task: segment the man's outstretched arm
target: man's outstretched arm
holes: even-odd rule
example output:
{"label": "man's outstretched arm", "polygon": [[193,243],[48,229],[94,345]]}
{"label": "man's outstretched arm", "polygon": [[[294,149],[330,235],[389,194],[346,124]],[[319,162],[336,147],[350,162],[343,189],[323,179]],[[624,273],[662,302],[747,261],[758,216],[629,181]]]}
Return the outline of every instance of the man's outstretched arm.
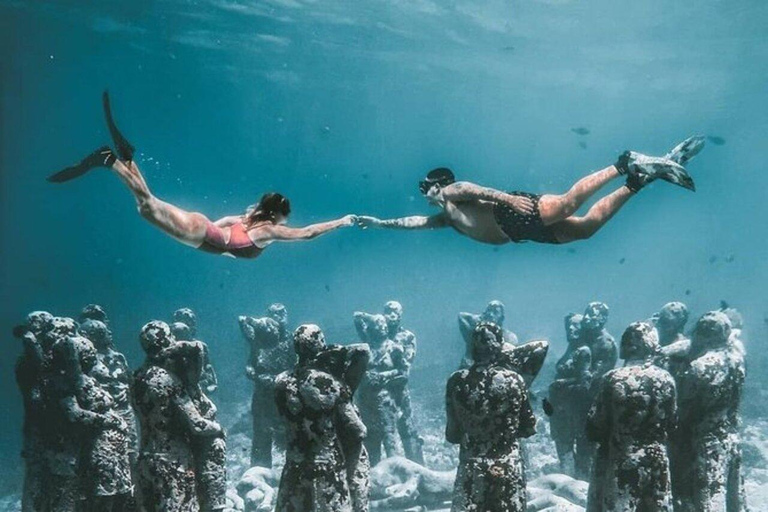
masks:
{"label": "man's outstretched arm", "polygon": [[445,214],[437,214],[432,216],[413,216],[384,220],[369,216],[358,216],[358,225],[363,228],[373,227],[414,230],[421,229],[435,229],[449,226]]}
{"label": "man's outstretched arm", "polygon": [[469,182],[456,182],[444,188],[442,192],[445,200],[457,202],[476,200],[483,200],[507,205],[522,214],[529,214],[533,212],[534,206],[532,200],[526,197],[507,193],[494,189],[477,185]]}

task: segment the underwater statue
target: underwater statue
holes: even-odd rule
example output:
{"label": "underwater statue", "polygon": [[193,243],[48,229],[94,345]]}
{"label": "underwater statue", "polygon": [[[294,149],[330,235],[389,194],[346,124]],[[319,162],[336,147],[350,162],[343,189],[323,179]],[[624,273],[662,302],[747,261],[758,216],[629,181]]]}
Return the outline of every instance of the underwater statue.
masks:
{"label": "underwater statue", "polygon": [[62,183],[79,177],[96,168],[104,168],[113,171],[134,196],[139,214],[149,222],[171,237],[185,245],[210,253],[236,258],[255,259],[273,242],[289,242],[309,240],[343,227],[353,226],[358,219],[351,214],[338,219],[299,228],[285,226],[291,211],[290,201],[279,193],[268,193],[263,195],[258,203],[248,208],[243,214],[224,217],[214,222],[201,213],[187,211],[154,196],[134,159],[134,148],[120,132],[116,126],[112,117],[108,94],[104,91],[103,104],[108,128],[113,140],[115,150],[107,146],[98,148],[78,163],[48,177],[49,182]]}
{"label": "underwater statue", "polygon": [[105,325],[109,326],[109,318],[103,306],[96,304],[88,304],[82,308],[77,320],[81,324],[88,320],[95,320],[103,322]]}
{"label": "underwater statue", "polygon": [[[397,428],[406,458],[414,461],[420,464],[424,463],[422,446],[424,441],[419,434],[414,423],[409,382],[410,369],[416,354],[417,344],[415,335],[410,331],[402,327],[403,306],[397,301],[389,301],[384,305],[383,314],[386,321],[387,331],[387,339],[391,340],[402,349],[402,357],[398,356],[404,379],[401,384],[390,389],[392,397],[398,410]],[[355,325],[361,340],[369,343],[369,329],[375,329],[374,323],[381,321],[374,315],[360,312],[355,314]]]}
{"label": "underwater statue", "polygon": [[223,437],[223,431],[218,422],[207,419],[202,415],[187,391],[184,381],[174,372],[172,360],[165,351],[176,343],[167,324],[159,321],[151,321],[143,327],[140,334],[141,345],[146,354],[146,361],[134,374],[134,397],[141,435],[140,451],[137,469],[141,505],[147,512],[194,512],[199,510],[197,491],[196,467],[191,439],[198,437]]}
{"label": "underwater statue", "polygon": [[67,343],[57,343],[54,348],[56,358],[60,353],[71,367],[67,373],[72,394],[66,397],[65,411],[70,422],[75,424],[82,436],[82,445],[78,470],[84,502],[88,505],[88,511],[101,512],[124,511],[132,498],[133,482],[129,427],[120,415],[121,407],[110,393],[108,386],[101,383],[98,376],[108,373],[91,341],[84,337],[75,336],[69,338]]}
{"label": "underwater statue", "polygon": [[[680,372],[687,368],[691,342],[684,332],[685,325],[688,320],[689,314],[687,306],[680,302],[671,302],[664,305],[660,311],[653,315],[652,320],[659,334],[660,347],[656,360],[656,364],[666,369],[677,379]],[[675,448],[673,444],[670,448],[672,453]]]}
{"label": "underwater statue", "polygon": [[688,367],[678,376],[679,414],[679,429],[674,438],[676,460],[673,460],[673,483],[678,509],[687,512],[741,512],[747,510],[743,483],[739,409],[746,375],[743,347],[733,344],[731,321],[722,311],[712,311],[702,316],[697,322],[692,333]]}
{"label": "underwater statue", "polygon": [[454,372],[448,380],[446,391],[446,441],[460,445],[460,461],[454,487],[452,512],[491,510],[503,510],[507,512],[522,512],[526,510],[526,485],[523,459],[519,440],[535,433],[536,420],[528,398],[528,390],[522,377],[516,372],[496,363],[501,356],[504,343],[502,329],[494,323],[480,323],[475,330],[472,355],[474,362],[470,368]]}
{"label": "underwater statue", "polygon": [[621,356],[625,366],[608,371],[600,382],[594,402],[588,416],[586,431],[591,441],[599,443],[591,476],[587,508],[587,512],[671,512],[673,506],[667,444],[669,433],[675,428],[676,414],[676,396],[674,379],[667,371],[654,365],[653,359],[659,347],[658,334],[649,322],[635,322],[627,328],[621,339]]}
{"label": "underwater statue", "polygon": [[48,312],[36,311],[29,314],[24,324],[15,328],[13,334],[22,344],[22,353],[17,359],[14,369],[17,385],[21,394],[24,414],[22,432],[23,440],[21,456],[24,460],[24,480],[22,492],[22,512],[34,512],[43,509],[46,474],[46,466],[43,427],[46,411],[43,392],[44,362],[43,348],[40,341],[53,322],[53,316]]}
{"label": "underwater statue", "polygon": [[276,376],[292,368],[295,360],[292,341],[288,326],[288,313],[284,304],[276,303],[269,306],[265,317],[259,318],[240,316],[238,320],[242,334],[249,346],[249,354],[245,369],[246,375],[254,384],[252,399],[253,432],[251,454],[251,466],[272,467],[272,446],[282,447],[284,443],[284,431],[274,399]]}
{"label": "underwater statue", "polygon": [[609,309],[607,305],[601,302],[591,302],[586,308],[581,321],[580,337],[582,344],[588,347],[591,353],[591,370],[595,384],[607,372],[615,368],[618,358],[618,350],[614,338],[605,328],[608,319]]}
{"label": "underwater statue", "polygon": [[671,302],[664,305],[654,316],[654,324],[658,332],[660,346],[665,347],[688,338],[684,335],[684,329],[689,317],[689,312],[687,306],[681,302]]}
{"label": "underwater statue", "polygon": [[369,345],[362,344],[326,345],[304,365],[331,374],[342,386],[342,398],[336,418],[336,430],[345,460],[347,479],[353,512],[367,512],[369,508],[371,465],[365,443],[367,429],[353,400],[355,394],[366,373],[371,355]]}
{"label": "underwater statue", "polygon": [[[226,442],[223,434],[215,436],[194,436],[189,439],[194,459],[198,501],[202,512],[208,512],[225,508],[226,504],[227,479],[226,462]],[[162,351],[161,358],[166,360],[166,367],[172,370],[181,380],[189,397],[202,418],[217,425],[223,431],[216,418],[217,408],[204,392],[201,384],[207,359],[208,347],[201,341],[178,341]]]}
{"label": "underwater statue", "polygon": [[[614,216],[628,200],[653,181],[662,179],[690,190],[695,190],[694,184],[683,165],[699,152],[704,144],[704,137],[691,137],[678,145],[663,157],[652,157],[628,150],[620,155],[614,164],[581,179],[563,195],[541,195],[524,192],[505,192],[468,182],[457,182],[452,171],[444,167],[433,169],[419,184],[419,190],[429,203],[443,211],[431,216],[414,216],[385,220],[367,216],[359,216],[358,223],[363,227],[375,227],[406,230],[431,229],[452,227],[458,233],[483,243],[496,245],[529,241],[550,244],[562,244],[590,238]],[[579,208],[604,186],[620,177],[625,177],[625,184],[595,203],[584,216],[575,216]]]}
{"label": "underwater statue", "polygon": [[361,340],[370,344],[371,356],[367,371],[361,384],[358,396],[358,403],[367,431],[365,443],[372,467],[382,459],[382,446],[386,457],[404,454],[400,451],[398,423],[400,415],[398,400],[408,382],[409,365],[406,360],[405,348],[398,342],[390,338],[386,317],[380,314],[372,315],[361,312],[354,312],[354,322]]}
{"label": "underwater statue", "polygon": [[591,362],[591,350],[583,344],[580,335],[582,315],[570,313],[565,319],[566,335],[568,343],[566,351],[557,364],[555,379],[549,387],[548,396],[551,435],[555,443],[561,469],[564,474],[583,480],[588,479],[594,450],[593,445],[587,438],[585,431],[587,415],[592,402],[591,387],[592,383]]}
{"label": "underwater statue", "polygon": [[64,350],[72,344],[71,339],[77,336],[77,324],[73,319],[64,317],[52,317],[46,324],[42,333],[33,327],[33,332],[40,332],[38,337],[43,357],[43,370],[41,383],[42,397],[42,420],[40,427],[42,442],[41,450],[44,463],[43,476],[42,505],[35,509],[47,512],[68,512],[76,510],[78,503],[81,498],[79,474],[81,448],[83,443],[84,427],[69,404],[75,390],[71,382],[79,368],[75,369],[75,349]]}
{"label": "underwater statue", "polygon": [[193,339],[197,336],[197,316],[191,308],[184,307],[178,309],[173,313],[172,318],[174,323],[180,322],[186,325],[189,330],[188,335],[191,339],[182,341],[189,341]]}
{"label": "underwater statue", "polygon": [[[503,328],[505,319],[505,306],[500,300],[492,300],[487,305],[482,314],[476,314],[465,312],[460,312],[458,316],[459,329],[465,344],[465,352],[459,367],[461,369],[470,367],[473,361],[471,357],[472,349],[472,340],[475,327],[482,322],[494,323]],[[504,342],[513,346],[518,344],[518,337],[511,331],[504,329]]]}
{"label": "underwater statue", "polygon": [[[179,341],[197,341],[197,317],[193,310],[189,308],[180,308],[173,313],[173,321],[170,325],[172,333],[175,339]],[[200,384],[206,394],[213,394],[218,388],[218,379],[214,368],[208,357],[208,352],[206,346],[206,359],[202,371],[202,375],[200,379]]]}
{"label": "underwater statue", "polygon": [[114,403],[113,410],[125,422],[128,436],[128,451],[133,464],[136,460],[138,447],[138,434],[135,414],[132,403],[131,388],[133,375],[123,354],[115,350],[112,333],[107,324],[100,320],[87,319],[80,324],[79,333],[90,341],[96,349],[96,355],[98,363],[90,373],[97,381],[110,395]]}
{"label": "underwater statue", "polygon": [[294,348],[297,355],[297,363],[295,368],[278,376],[275,386],[275,398],[278,410],[286,423],[287,429],[286,462],[281,476],[275,512],[352,512],[352,506],[347,469],[339,419],[351,411],[347,385],[329,373],[313,367],[313,363],[326,347],[324,335],[317,325],[301,325],[294,333]]}

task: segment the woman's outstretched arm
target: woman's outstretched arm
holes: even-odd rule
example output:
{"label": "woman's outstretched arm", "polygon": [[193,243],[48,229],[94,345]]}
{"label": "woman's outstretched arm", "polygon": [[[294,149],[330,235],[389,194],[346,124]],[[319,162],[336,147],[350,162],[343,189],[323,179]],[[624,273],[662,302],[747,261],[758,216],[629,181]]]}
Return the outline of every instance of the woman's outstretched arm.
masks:
{"label": "woman's outstretched arm", "polygon": [[351,226],[357,222],[357,217],[354,215],[347,215],[339,219],[297,228],[279,225],[270,225],[262,227],[257,234],[253,235],[254,242],[259,242],[282,241],[288,242],[310,240],[339,228]]}

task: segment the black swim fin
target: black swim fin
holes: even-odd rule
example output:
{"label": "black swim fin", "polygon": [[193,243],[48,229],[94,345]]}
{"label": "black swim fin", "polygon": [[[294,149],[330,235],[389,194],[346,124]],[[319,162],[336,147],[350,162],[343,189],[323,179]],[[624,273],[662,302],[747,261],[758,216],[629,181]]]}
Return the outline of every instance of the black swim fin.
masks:
{"label": "black swim fin", "polygon": [[86,157],[77,164],[66,168],[49,176],[46,180],[53,183],[61,183],[75,179],[85,174],[96,167],[110,167],[115,162],[116,158],[114,154],[109,146],[103,146]]}
{"label": "black swim fin", "polygon": [[135,148],[122,134],[117,127],[115,123],[112,115],[108,91],[103,91],[103,106],[107,125],[115,146],[117,153],[121,160],[128,162],[133,160]]}

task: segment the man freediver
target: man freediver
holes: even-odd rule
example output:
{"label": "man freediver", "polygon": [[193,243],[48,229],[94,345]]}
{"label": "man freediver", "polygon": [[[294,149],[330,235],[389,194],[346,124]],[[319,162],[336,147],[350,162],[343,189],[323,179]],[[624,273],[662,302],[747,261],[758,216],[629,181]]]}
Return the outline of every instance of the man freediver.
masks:
{"label": "man freediver", "polygon": [[[561,195],[539,195],[526,192],[505,192],[464,181],[457,182],[452,171],[444,167],[433,169],[419,185],[420,191],[431,204],[440,208],[441,212],[431,216],[413,216],[384,220],[370,216],[358,216],[358,225],[364,228],[373,227],[397,229],[431,229],[451,227],[463,235],[480,242],[497,245],[530,241],[553,244],[561,244],[589,238],[608,222],[629,199],[652,181],[662,179],[690,190],[695,191],[694,182],[683,166],[701,150],[704,144],[704,137],[691,137],[678,145],[663,157],[652,157],[632,151],[625,151],[614,164],[588,175],[574,184],[569,191]],[[624,185],[596,202],[584,216],[573,215],[588,199],[605,185],[619,176],[627,177]]]}

